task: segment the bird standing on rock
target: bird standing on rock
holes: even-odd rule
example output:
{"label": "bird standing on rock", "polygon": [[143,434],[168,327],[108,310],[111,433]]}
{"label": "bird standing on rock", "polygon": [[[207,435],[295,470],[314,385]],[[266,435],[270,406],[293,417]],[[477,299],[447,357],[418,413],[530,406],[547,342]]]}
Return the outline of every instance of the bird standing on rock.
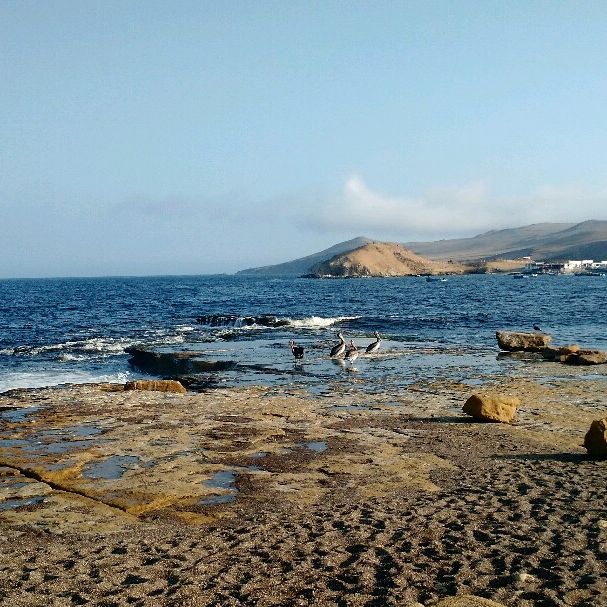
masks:
{"label": "bird standing on rock", "polygon": [[373,342],[366,347],[366,353],[369,354],[376,352],[379,348],[380,347],[381,339],[377,331],[375,331],[374,334],[376,341]]}
{"label": "bird standing on rock", "polygon": [[333,358],[340,356],[344,353],[346,349],[346,345],[345,340],[341,332],[338,332],[338,338],[340,339],[340,343],[333,347],[330,352],[330,356]]}
{"label": "bird standing on rock", "polygon": [[303,346],[298,346],[292,339],[289,343],[292,353],[296,360],[302,360],[304,357],[304,350]]}

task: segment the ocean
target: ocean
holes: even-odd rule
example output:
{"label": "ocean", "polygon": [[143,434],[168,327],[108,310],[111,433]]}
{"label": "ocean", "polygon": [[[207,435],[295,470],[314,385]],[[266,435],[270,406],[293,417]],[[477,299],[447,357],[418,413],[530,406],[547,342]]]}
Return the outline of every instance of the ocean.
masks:
{"label": "ocean", "polygon": [[[446,282],[428,282],[422,277],[326,280],[221,276],[128,277],[0,280],[0,390],[89,382],[122,382],[147,376],[143,371],[131,366],[125,348],[134,344],[162,350],[196,350],[212,361],[227,360],[236,363],[231,369],[205,374],[209,386],[293,384],[320,393],[336,380],[365,384],[369,390],[384,390],[445,376],[472,383],[486,375],[523,372],[531,363],[497,355],[496,329],[531,331],[535,323],[552,335],[555,343],[578,343],[585,347],[607,349],[604,314],[607,307],[607,279],[603,277],[541,276],[518,280],[506,275],[449,276]],[[373,332],[378,330],[383,340],[379,352],[371,357],[361,357],[353,364],[329,360],[328,353],[339,330],[362,349],[373,340]],[[305,348],[304,362],[294,362],[288,343],[292,339]]]}

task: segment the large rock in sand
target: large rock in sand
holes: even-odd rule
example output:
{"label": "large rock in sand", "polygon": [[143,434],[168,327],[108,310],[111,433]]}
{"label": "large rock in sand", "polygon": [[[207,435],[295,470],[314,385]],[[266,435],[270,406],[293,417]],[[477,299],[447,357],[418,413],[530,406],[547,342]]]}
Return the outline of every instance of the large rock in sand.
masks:
{"label": "large rock in sand", "polygon": [[173,380],[137,380],[135,381],[127,382],[124,387],[125,391],[135,390],[154,391],[178,393],[184,394],[188,392],[179,381]]}
{"label": "large rock in sand", "polygon": [[496,336],[499,348],[508,351],[518,351],[541,352],[548,346],[552,339],[550,335],[538,332],[532,333],[528,333],[504,331],[496,331]]}
{"label": "large rock in sand", "polygon": [[585,436],[584,442],[584,446],[591,457],[602,459],[607,458],[607,417],[600,420],[595,420],[592,422],[589,430]]}
{"label": "large rock in sand", "polygon": [[471,395],[463,406],[463,411],[480,421],[507,423],[511,423],[515,416],[517,408],[520,404],[520,400],[516,397],[508,396],[495,393],[484,393]]}

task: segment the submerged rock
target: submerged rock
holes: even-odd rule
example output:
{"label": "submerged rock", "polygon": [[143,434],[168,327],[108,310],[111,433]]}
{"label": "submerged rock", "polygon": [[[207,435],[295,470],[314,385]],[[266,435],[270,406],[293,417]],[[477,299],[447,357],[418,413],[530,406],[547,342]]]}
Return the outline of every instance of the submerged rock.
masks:
{"label": "submerged rock", "polygon": [[585,436],[584,442],[584,446],[591,457],[602,459],[607,458],[607,417],[600,420],[594,420],[591,424],[590,428]]}
{"label": "submerged rock", "polygon": [[141,390],[180,393],[183,394],[187,393],[186,389],[179,381],[173,380],[137,380],[135,381],[127,382],[124,387],[125,391],[136,390]]}
{"label": "submerged rock", "polygon": [[515,417],[517,408],[520,404],[519,398],[493,393],[484,393],[471,395],[463,406],[463,412],[471,416],[480,421],[506,423],[510,423]]}
{"label": "submerged rock", "polygon": [[510,351],[542,352],[550,343],[552,339],[550,335],[538,332],[532,333],[501,331],[496,331],[496,336],[499,348],[503,350]]}

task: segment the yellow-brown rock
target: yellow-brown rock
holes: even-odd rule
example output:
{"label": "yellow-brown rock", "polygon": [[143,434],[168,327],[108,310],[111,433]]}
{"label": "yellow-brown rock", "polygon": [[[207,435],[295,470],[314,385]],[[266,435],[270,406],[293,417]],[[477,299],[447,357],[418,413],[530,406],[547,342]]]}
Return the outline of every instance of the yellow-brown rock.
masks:
{"label": "yellow-brown rock", "polygon": [[607,417],[600,420],[594,420],[585,436],[584,445],[589,455],[593,457],[602,459],[607,458]]}
{"label": "yellow-brown rock", "polygon": [[521,401],[516,397],[508,396],[495,393],[483,393],[470,396],[463,407],[463,411],[469,415],[480,421],[507,423],[511,423],[515,416],[517,408]]}
{"label": "yellow-brown rock", "polygon": [[569,344],[571,345],[567,345],[559,347],[558,350],[560,355],[567,355],[574,354],[578,353],[581,349],[581,347],[577,344]]}
{"label": "yellow-brown rock", "polygon": [[181,383],[175,380],[137,380],[135,381],[127,382],[124,387],[125,391],[132,390],[141,390],[152,391],[169,392],[185,394],[187,391]]}
{"label": "yellow-brown rock", "polygon": [[551,341],[551,336],[547,334],[539,332],[529,333],[505,331],[496,331],[496,337],[500,350],[511,351],[541,352],[548,347]]}

